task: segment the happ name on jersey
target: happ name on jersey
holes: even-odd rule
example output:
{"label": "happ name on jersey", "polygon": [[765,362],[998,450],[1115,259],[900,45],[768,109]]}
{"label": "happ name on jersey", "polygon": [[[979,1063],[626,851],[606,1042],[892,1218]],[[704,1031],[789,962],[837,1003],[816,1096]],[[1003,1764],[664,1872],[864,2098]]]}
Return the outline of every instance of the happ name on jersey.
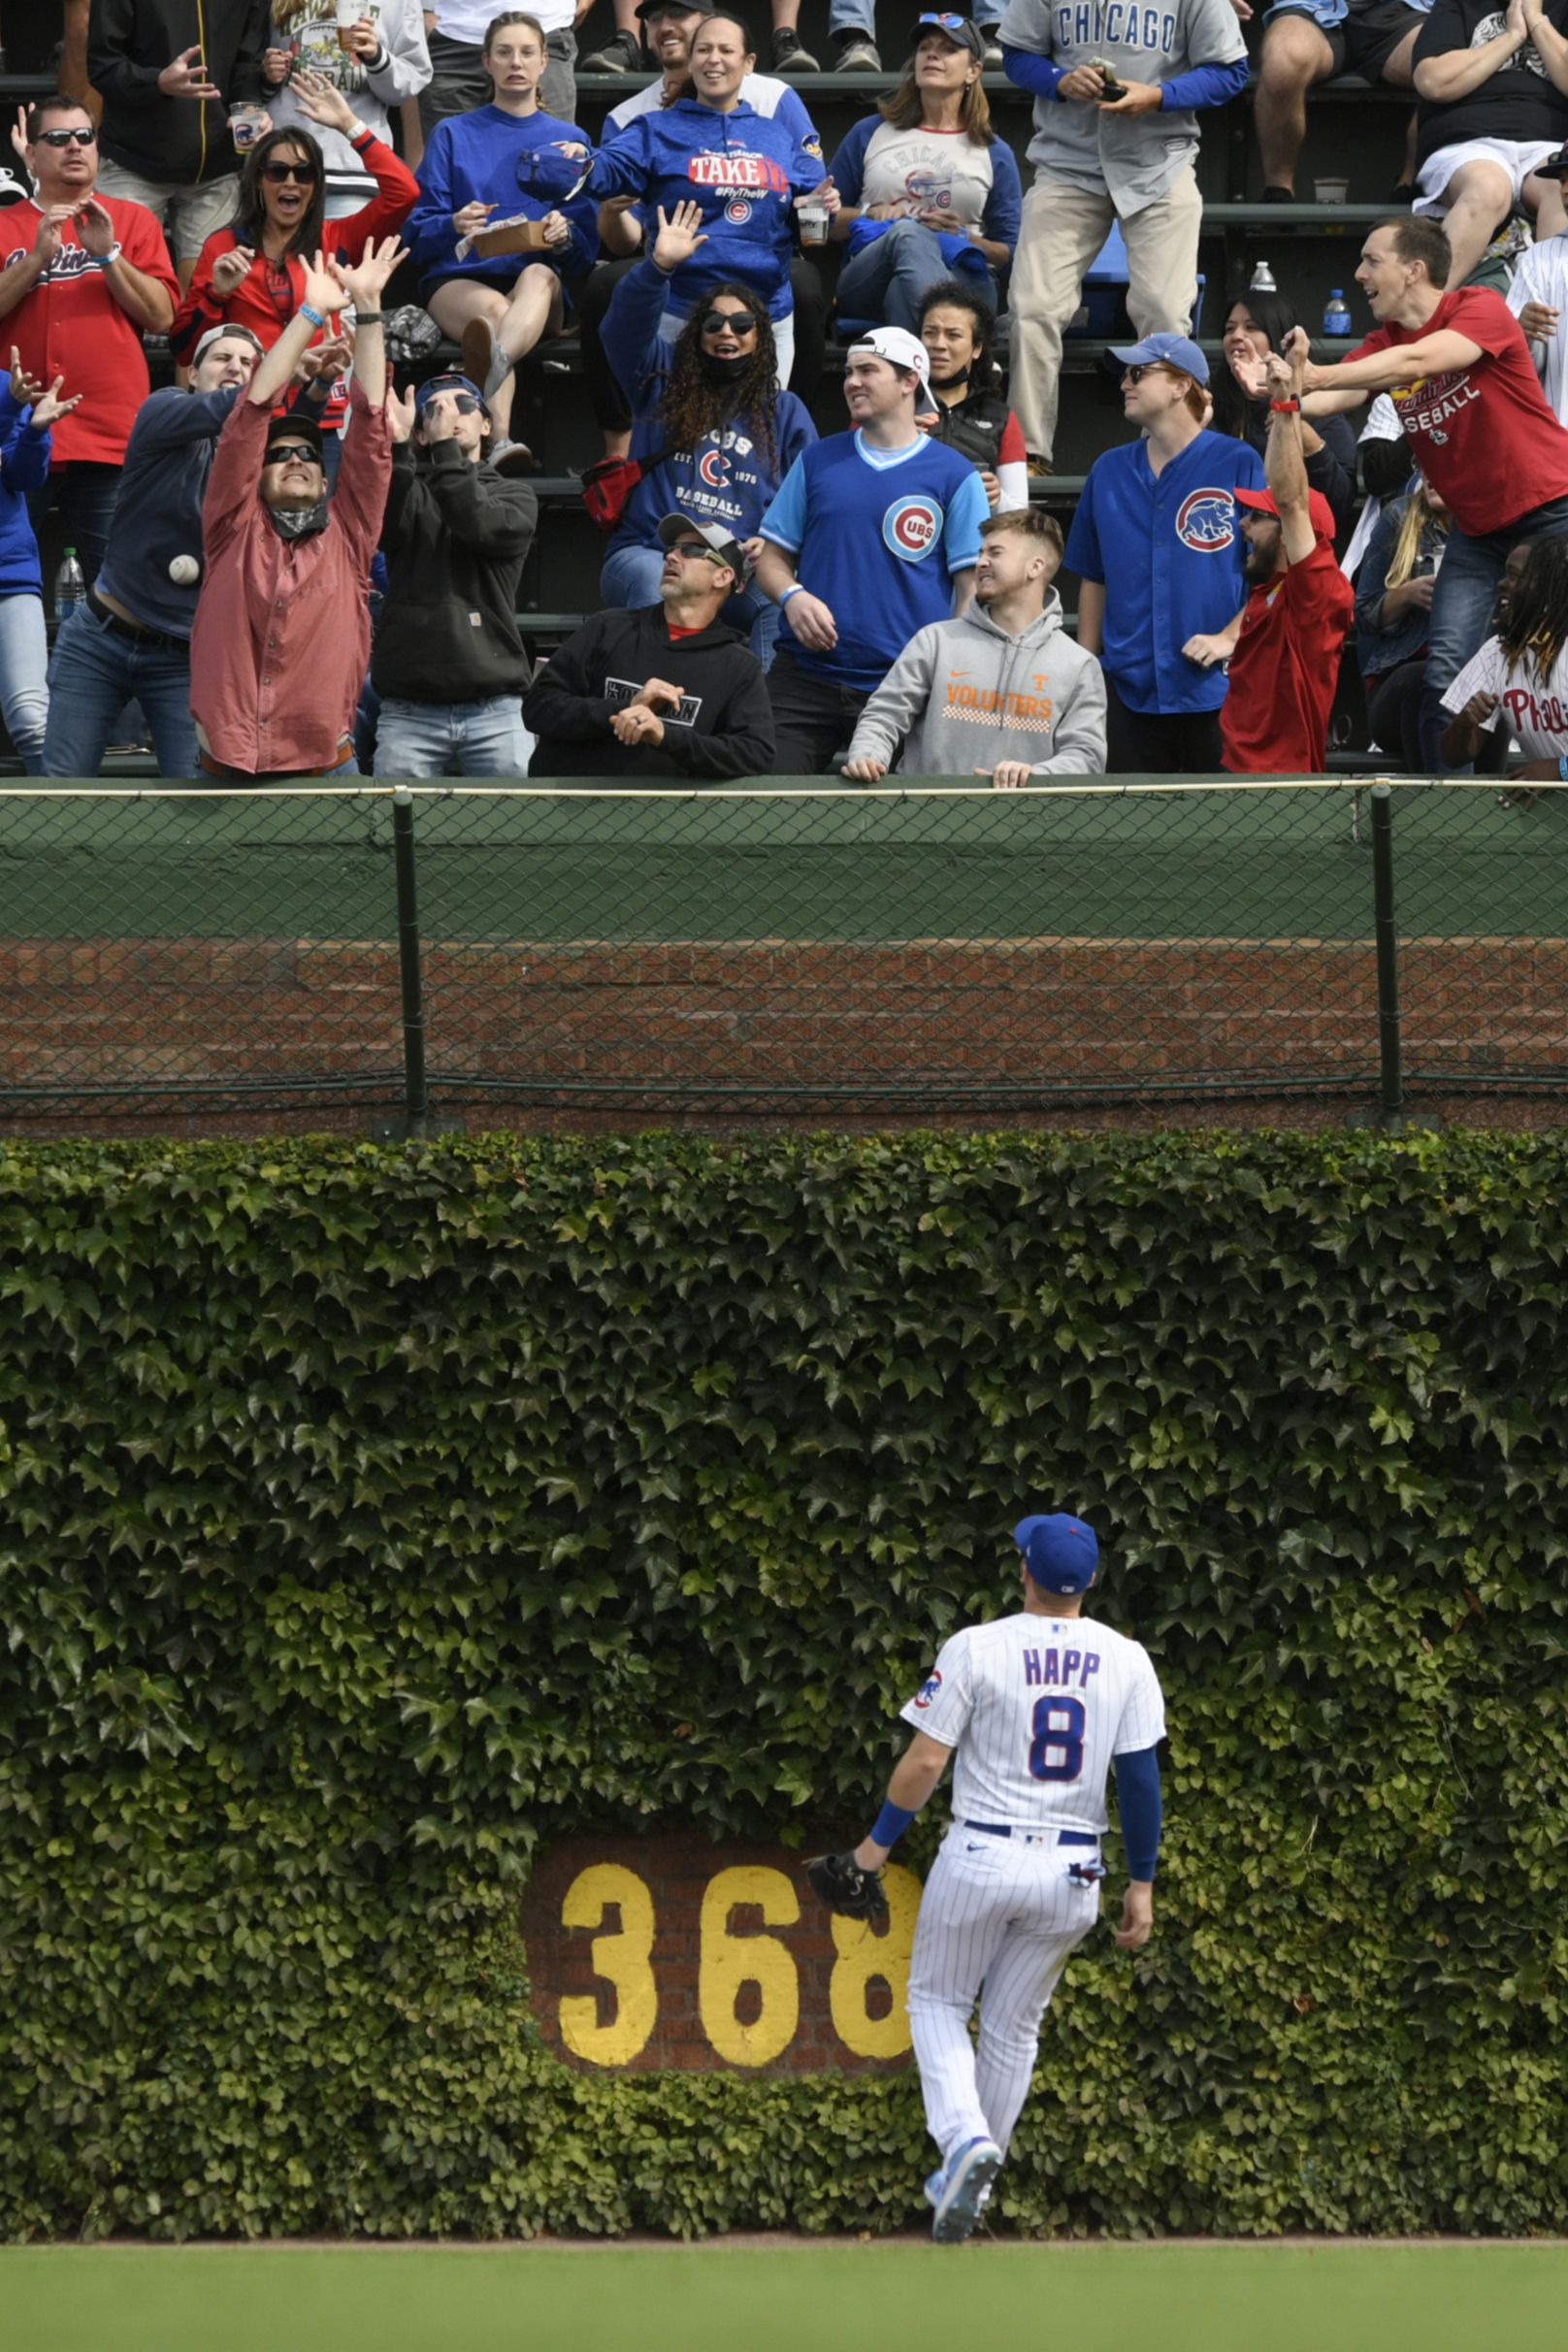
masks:
{"label": "happ name on jersey", "polygon": [[1059,50],[1115,45],[1168,53],[1176,47],[1176,12],[1134,5],[1131,0],[1067,0],[1056,10],[1056,38]]}
{"label": "happ name on jersey", "polygon": [[1028,1650],[1022,1653],[1025,1683],[1029,1686],[1051,1684],[1067,1686],[1076,1679],[1079,1689],[1087,1689],[1090,1676],[1099,1672],[1101,1661],[1098,1652],[1052,1648],[1043,1650]]}

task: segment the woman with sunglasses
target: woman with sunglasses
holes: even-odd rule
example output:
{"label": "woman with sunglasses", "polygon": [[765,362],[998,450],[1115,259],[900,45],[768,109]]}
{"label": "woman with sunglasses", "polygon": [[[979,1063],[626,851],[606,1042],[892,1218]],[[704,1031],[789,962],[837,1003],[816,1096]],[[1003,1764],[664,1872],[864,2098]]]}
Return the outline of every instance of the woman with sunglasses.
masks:
{"label": "woman with sunglasses", "polygon": [[[1268,438],[1270,408],[1264,368],[1270,351],[1283,355],[1285,339],[1299,320],[1293,306],[1282,293],[1248,290],[1233,301],[1224,326],[1224,352],[1226,365],[1214,381],[1213,430],[1248,441],[1262,456]],[[1301,417],[1302,438],[1309,486],[1326,497],[1338,531],[1344,531],[1356,497],[1356,438],[1343,415]]]}
{"label": "woman with sunglasses", "polygon": [[688,93],[666,108],[635,117],[596,157],[592,181],[596,200],[634,196],[648,222],[661,207],[670,213],[691,202],[700,206],[701,234],[665,283],[664,332],[672,340],[720,276],[748,288],[761,299],[770,317],[781,385],[789,380],[794,355],[793,297],[790,275],[797,210],[810,200],[831,215],[840,201],[814,141],[807,143],[782,117],[760,115],[739,92],[756,63],[750,32],[742,20],[720,9],[705,17],[691,39]]}
{"label": "woman with sunglasses", "polygon": [[[378,242],[406,221],[418,195],[418,183],[395,153],[358,121],[342,91],[303,72],[292,84],[303,113],[344,137],[374,179],[378,192],[372,204],[343,219],[324,219],[325,172],[321,148],[311,134],[296,126],[269,131],[251,149],[242,173],[239,206],[234,223],[208,240],[169,338],[176,360],[188,365],[203,335],[215,324],[245,326],[268,351],[302,307],[308,264],[317,251],[356,266],[370,242]],[[332,392],[320,420],[325,433],[336,438],[346,414],[346,392],[341,383]],[[325,341],[328,329],[318,326],[312,342]]]}
{"label": "woman with sunglasses", "polygon": [[[753,289],[731,280],[716,280],[672,345],[659,331],[670,279],[702,242],[702,206],[695,201],[657,213],[658,234],[650,254],[621,280],[603,323],[604,347],[635,413],[630,456],[643,468],[612,540],[602,574],[601,593],[606,608],[637,607],[657,603],[666,552],[659,528],[672,512],[721,526],[736,542],[750,539],[799,453],[817,440],[816,429],[799,397],[777,387],[774,338],[766,304]],[[765,669],[769,666],[781,617],[777,604],[750,586],[736,589],[722,615],[731,626],[750,633],[752,649]]]}
{"label": "woman with sunglasses", "polygon": [[1001,279],[1009,268],[1020,228],[1022,193],[1017,162],[993,127],[982,80],[987,38],[966,16],[931,13],[919,17],[915,51],[898,90],[853,129],[833,158],[832,176],[844,200],[831,234],[850,246],[838,278],[837,311],[842,322],[894,324],[918,336],[922,299],[931,286],[958,274],[969,278],[995,309]]}
{"label": "woman with sunglasses", "polygon": [[[443,332],[462,345],[465,368],[488,402],[496,435],[490,461],[504,473],[530,469],[531,453],[509,434],[516,364],[544,335],[560,333],[567,315],[569,288],[585,278],[598,254],[597,208],[581,191],[593,152],[581,131],[541,110],[538,94],[550,61],[543,30],[533,16],[513,11],[493,18],[481,50],[493,90],[490,105],[441,119],[433,130],[419,170],[420,198],[408,227],[408,243],[420,277],[419,299]],[[545,247],[521,261],[517,251],[481,256],[472,245],[494,216],[540,223]]]}

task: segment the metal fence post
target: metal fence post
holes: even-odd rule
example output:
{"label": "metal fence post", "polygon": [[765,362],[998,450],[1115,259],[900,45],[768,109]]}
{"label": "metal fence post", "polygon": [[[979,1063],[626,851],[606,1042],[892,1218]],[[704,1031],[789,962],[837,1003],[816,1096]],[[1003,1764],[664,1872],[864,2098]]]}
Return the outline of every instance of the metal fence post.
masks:
{"label": "metal fence post", "polygon": [[418,1133],[425,1126],[429,1115],[420,944],[417,908],[415,854],[412,796],[407,786],[399,786],[392,797],[404,1056],[406,1119],[409,1133]]}
{"label": "metal fence post", "polygon": [[1371,799],[1376,958],[1380,1061],[1380,1113],[1385,1124],[1396,1122],[1403,1108],[1400,1016],[1398,991],[1398,956],[1393,889],[1392,791],[1389,784],[1381,780],[1372,786]]}

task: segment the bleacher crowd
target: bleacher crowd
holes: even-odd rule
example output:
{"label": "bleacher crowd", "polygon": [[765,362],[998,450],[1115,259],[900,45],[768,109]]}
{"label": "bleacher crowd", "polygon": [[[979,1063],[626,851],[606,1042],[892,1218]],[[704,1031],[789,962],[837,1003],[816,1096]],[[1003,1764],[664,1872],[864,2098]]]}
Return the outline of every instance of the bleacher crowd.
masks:
{"label": "bleacher crowd", "polygon": [[[1292,202],[1314,84],[1347,68],[1415,93],[1410,138],[1386,217],[1365,232],[1355,278],[1371,323],[1348,356],[1320,364],[1290,301],[1266,283],[1236,291],[1214,370],[1197,341],[1200,124],[1246,85],[1245,0],[1011,0],[1004,13],[933,12],[883,26],[904,60],[830,155],[791,77],[814,72],[794,0],[774,0],[769,74],[746,19],[702,0],[615,0],[615,36],[579,66],[569,0],[499,14],[460,1],[164,0],[91,0],[86,65],[102,113],[62,90],[26,108],[12,141],[27,191],[1,212],[0,704],[27,773],[90,777],[127,732],[148,738],[164,777],[522,775],[716,782],[775,774],[984,776],[998,790],[1111,773],[1321,772],[1337,698],[1357,669],[1371,735],[1390,763],[1427,773],[1522,756],[1513,792],[1568,772],[1568,0],[1279,0],[1261,26],[1256,116],[1267,202]],[[604,446],[581,491],[605,539],[599,609],[536,666],[516,607],[539,519],[534,456],[512,425],[519,372],[571,333]],[[1125,253],[1127,335],[1108,347],[1127,435],[1092,466],[1065,538],[1048,506],[1068,331],[1107,239]],[[591,140],[575,122],[575,77],[646,61],[650,77]],[[999,68],[1034,101],[1029,190],[991,115],[983,76]],[[39,529],[57,507],[82,573],[49,646]],[[881,75],[869,0],[833,0],[840,64]],[[832,259],[845,426],[818,434]],[[1055,583],[1063,564],[1080,583],[1074,631]]]}

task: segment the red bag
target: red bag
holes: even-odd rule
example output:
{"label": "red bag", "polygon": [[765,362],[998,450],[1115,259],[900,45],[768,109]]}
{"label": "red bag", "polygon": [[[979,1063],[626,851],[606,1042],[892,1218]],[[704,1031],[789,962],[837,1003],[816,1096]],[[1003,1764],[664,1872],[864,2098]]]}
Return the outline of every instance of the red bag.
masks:
{"label": "red bag", "polygon": [[643,478],[661,464],[666,453],[662,448],[646,458],[605,458],[585,469],[581,476],[583,502],[592,520],[601,532],[608,536],[618,529],[631,497]]}

